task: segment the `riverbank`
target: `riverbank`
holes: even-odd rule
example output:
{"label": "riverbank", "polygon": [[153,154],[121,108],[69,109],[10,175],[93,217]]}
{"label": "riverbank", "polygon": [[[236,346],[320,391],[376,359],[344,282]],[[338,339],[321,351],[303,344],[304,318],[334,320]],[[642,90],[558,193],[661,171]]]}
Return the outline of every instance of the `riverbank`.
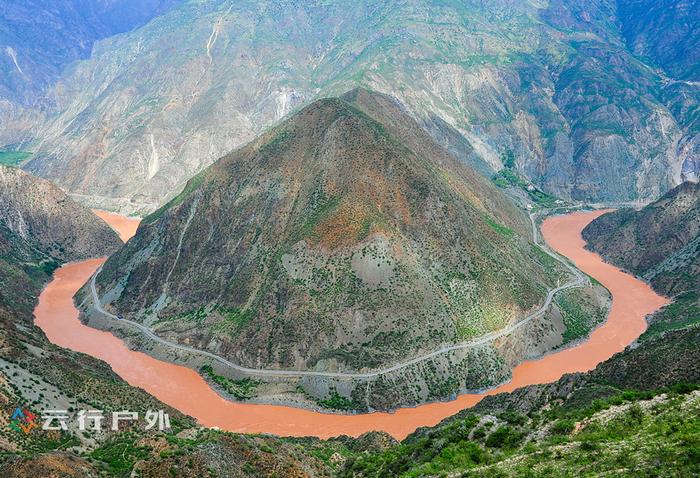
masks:
{"label": "riverbank", "polygon": [[50,340],[58,345],[87,353],[108,362],[119,375],[132,385],[141,387],[164,402],[196,418],[204,425],[237,432],[266,433],[288,436],[316,436],[324,438],[343,434],[357,436],[370,430],[383,430],[397,438],[403,438],[418,427],[434,425],[442,419],[476,403],[486,395],[510,391],[521,386],[552,381],[567,373],[589,370],[633,341],[646,327],[645,316],[665,304],[667,300],[655,294],[647,284],[603,262],[597,255],[586,250],[580,231],[602,211],[551,217],[542,224],[543,237],[552,248],[572,260],[578,267],[608,288],[614,297],[608,321],[593,332],[588,340],[572,348],[552,353],[539,359],[524,362],[513,369],[513,377],[511,381],[484,394],[464,394],[449,402],[432,403],[410,408],[402,408],[393,413],[373,413],[361,415],[331,415],[283,406],[233,403],[222,399],[194,370],[155,359],[145,354],[129,350],[123,342],[112,335],[83,325],[78,319],[78,311],[72,303],[72,296],[89,278],[104,260],[97,259],[66,265],[57,271],[53,280],[41,295],[35,312],[36,322],[46,333]]}

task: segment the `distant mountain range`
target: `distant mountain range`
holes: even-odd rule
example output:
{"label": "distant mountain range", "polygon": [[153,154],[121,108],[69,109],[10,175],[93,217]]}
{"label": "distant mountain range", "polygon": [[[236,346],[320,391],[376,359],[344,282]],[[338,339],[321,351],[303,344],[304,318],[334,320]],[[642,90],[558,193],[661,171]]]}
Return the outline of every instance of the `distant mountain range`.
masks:
{"label": "distant mountain range", "polygon": [[140,27],[157,15],[163,13],[176,4],[177,0],[4,0],[0,6],[0,99],[21,105],[36,106],[48,100],[45,96],[47,88],[54,85],[71,63],[89,58],[95,42]]}
{"label": "distant mountain range", "polygon": [[[85,203],[125,211],[150,212],[177,194],[189,178],[221,156],[247,142],[290,113],[320,97],[334,96],[359,85],[395,96],[430,133],[460,159],[489,176],[509,163],[544,190],[560,197],[588,201],[622,201],[657,198],[684,179],[696,179],[700,168],[698,45],[698,0],[578,1],[573,0],[432,2],[374,1],[263,1],[181,2],[134,31],[100,40],[88,58],[63,69],[33,108],[9,90],[0,106],[0,146],[35,153],[25,167],[60,184]],[[169,2],[147,4],[133,27],[171,6]],[[7,71],[19,79],[17,69],[7,62]],[[41,49],[37,36],[26,41]],[[69,58],[86,56],[84,49]]]}

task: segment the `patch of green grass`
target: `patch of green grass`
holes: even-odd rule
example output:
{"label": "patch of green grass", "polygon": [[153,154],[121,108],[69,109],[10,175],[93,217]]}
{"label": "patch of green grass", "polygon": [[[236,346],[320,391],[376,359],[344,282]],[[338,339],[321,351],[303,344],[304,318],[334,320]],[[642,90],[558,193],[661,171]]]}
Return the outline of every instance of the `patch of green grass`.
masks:
{"label": "patch of green grass", "polygon": [[212,380],[237,399],[242,400],[248,399],[253,397],[260,382],[249,378],[237,380],[233,380],[216,373],[210,365],[205,365],[200,368],[201,373]]}
{"label": "patch of green grass", "polygon": [[517,187],[527,190],[528,183],[524,180],[515,172],[511,169],[507,168],[504,168],[494,175],[493,179],[499,186],[504,187],[510,186]]}
{"label": "patch of green grass", "polygon": [[513,230],[501,224],[497,223],[494,219],[487,215],[484,215],[484,221],[495,231],[502,236],[506,238],[511,238],[516,234]]}
{"label": "patch of green grass", "polygon": [[9,166],[17,166],[32,156],[33,153],[29,152],[19,151],[0,151],[0,165]]}

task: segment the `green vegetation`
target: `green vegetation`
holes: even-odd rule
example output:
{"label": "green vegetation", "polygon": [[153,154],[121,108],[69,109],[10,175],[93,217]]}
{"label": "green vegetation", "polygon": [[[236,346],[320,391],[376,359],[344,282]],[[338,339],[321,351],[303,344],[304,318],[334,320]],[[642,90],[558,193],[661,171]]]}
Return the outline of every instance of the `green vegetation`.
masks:
{"label": "green vegetation", "polygon": [[503,163],[505,169],[509,170],[513,170],[515,167],[515,156],[512,150],[511,149],[507,149],[505,153],[501,155],[501,159]]}
{"label": "green vegetation", "polygon": [[216,373],[210,365],[205,365],[200,368],[200,373],[206,377],[207,377],[223,388],[226,392],[232,395],[237,399],[244,400],[254,397],[257,386],[261,383],[259,381],[247,378],[238,380],[233,380]]}
{"label": "green vegetation", "polygon": [[497,186],[504,189],[511,187],[523,190],[535,204],[541,207],[555,207],[558,203],[558,199],[555,197],[546,193],[535,186],[523,177],[514,169],[515,161],[511,151],[510,155],[503,158],[504,168],[494,175],[492,179]]}
{"label": "green vegetation", "polygon": [[563,340],[562,345],[578,340],[587,336],[596,325],[603,322],[606,316],[606,310],[592,304],[590,298],[584,296],[581,290],[575,288],[560,292],[555,299],[555,303],[559,309],[566,329],[563,335]]}
{"label": "green vegetation", "polygon": [[32,153],[28,152],[18,151],[0,151],[0,165],[7,166],[17,166],[32,156]]}
{"label": "green vegetation", "polygon": [[516,447],[522,439],[524,435],[524,433],[506,425],[498,428],[488,436],[484,443],[486,447],[493,448],[511,449]]}
{"label": "green vegetation", "polygon": [[323,198],[315,208],[311,211],[306,219],[306,221],[301,227],[298,233],[295,237],[297,240],[313,236],[315,228],[327,217],[337,209],[341,201],[341,197],[335,196],[337,197]]}
{"label": "green vegetation", "polygon": [[356,410],[360,408],[353,400],[349,399],[338,394],[337,390],[332,390],[330,397],[326,399],[316,401],[319,405],[325,408],[335,410],[346,410],[344,411]]}
{"label": "green vegetation", "polygon": [[469,414],[432,429],[418,432],[399,445],[380,452],[350,457],[340,475],[347,477],[405,477],[444,476],[483,477],[550,477],[595,476],[615,469],[615,476],[657,476],[658,470],[666,470],[669,476],[696,476],[700,469],[700,393],[690,393],[696,386],[678,386],[673,389],[653,392],[623,392],[607,399],[594,401],[591,405],[572,409],[558,406],[525,415],[509,412],[498,414],[495,419]]}
{"label": "green vegetation", "polygon": [[700,391],[696,370],[698,329],[692,327],[672,332],[668,335],[617,355],[602,364],[594,371],[582,375],[565,377],[553,384],[534,386],[520,392],[489,397],[474,408],[463,412],[435,427],[418,430],[401,443],[383,450],[350,456],[340,473],[340,477],[422,477],[426,476],[485,477],[535,477],[612,476],[633,477],[672,476],[676,477],[697,476],[700,471]]}
{"label": "green vegetation", "polygon": [[136,461],[149,458],[152,450],[148,447],[141,447],[136,445],[138,434],[131,432],[125,432],[109,440],[91,452],[89,456],[106,464],[109,472],[114,475],[127,475],[132,469]]}
{"label": "green vegetation", "polygon": [[168,317],[159,320],[159,322],[171,321],[178,320],[184,321],[193,322],[200,324],[208,317],[208,313],[204,307],[200,307],[191,311]]}
{"label": "green vegetation", "polygon": [[639,339],[640,342],[646,341],[668,331],[682,328],[700,323],[700,294],[696,291],[688,291],[677,296],[672,303],[654,315],[650,324],[647,330]]}
{"label": "green vegetation", "polygon": [[558,261],[543,250],[542,247],[532,243],[532,251],[535,258],[542,266],[552,284],[553,284],[559,279],[566,277],[566,271]]}
{"label": "green vegetation", "polygon": [[264,154],[269,156],[277,154],[282,151],[286,141],[287,141],[293,138],[293,133],[288,131],[280,130],[275,135],[270,141],[263,145],[263,146],[260,150],[260,154]]}
{"label": "green vegetation", "polygon": [[214,326],[214,330],[234,336],[238,335],[243,328],[255,317],[255,309],[250,309],[242,310],[236,307],[218,307],[216,310],[222,315],[223,319]]}
{"label": "green vegetation", "polygon": [[513,187],[517,187],[527,190],[528,182],[523,179],[515,172],[510,169],[504,168],[494,175],[493,180],[496,185],[502,188]]}
{"label": "green vegetation", "polygon": [[503,225],[498,223],[492,218],[484,214],[484,221],[493,229],[502,236],[506,238],[511,238],[516,234],[513,230]]}
{"label": "green vegetation", "polygon": [[54,271],[60,267],[60,262],[57,261],[52,259],[48,259],[41,262],[40,265],[41,270],[48,276],[52,275]]}

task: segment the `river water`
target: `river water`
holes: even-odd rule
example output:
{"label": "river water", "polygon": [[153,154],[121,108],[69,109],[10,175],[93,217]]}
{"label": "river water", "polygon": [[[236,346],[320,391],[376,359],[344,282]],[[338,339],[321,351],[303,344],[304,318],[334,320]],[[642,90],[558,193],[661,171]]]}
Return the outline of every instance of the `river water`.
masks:
{"label": "river water", "polygon": [[[341,435],[357,436],[370,430],[383,430],[400,440],[421,426],[431,426],[463,409],[474,405],[486,395],[510,391],[526,385],[555,381],[566,373],[588,371],[635,340],[646,328],[645,317],[667,303],[666,299],[655,293],[646,283],[602,261],[598,255],[586,250],[581,234],[583,228],[604,211],[578,212],[546,219],[541,228],[542,236],[553,249],[572,260],[578,267],[609,289],[613,299],[608,320],[594,331],[588,340],[574,347],[549,354],[541,358],[524,362],[514,368],[512,380],[484,394],[464,394],[449,402],[432,403],[410,408],[402,408],[392,413],[379,412],[357,415],[334,415],[282,406],[234,403],[221,398],[194,370],[155,359],[143,353],[129,350],[123,342],[113,335],[81,324],[72,297],[103,262],[104,258],[66,264],[55,272],[53,279],[41,293],[35,312],[35,322],[54,344],[90,355],[109,363],[115,372],[130,384],[142,388],[165,403],[197,419],[201,425],[237,432],[274,434],[284,436],[314,436],[325,438]],[[139,221],[99,211],[100,217],[115,228],[124,240],[134,234]]]}

